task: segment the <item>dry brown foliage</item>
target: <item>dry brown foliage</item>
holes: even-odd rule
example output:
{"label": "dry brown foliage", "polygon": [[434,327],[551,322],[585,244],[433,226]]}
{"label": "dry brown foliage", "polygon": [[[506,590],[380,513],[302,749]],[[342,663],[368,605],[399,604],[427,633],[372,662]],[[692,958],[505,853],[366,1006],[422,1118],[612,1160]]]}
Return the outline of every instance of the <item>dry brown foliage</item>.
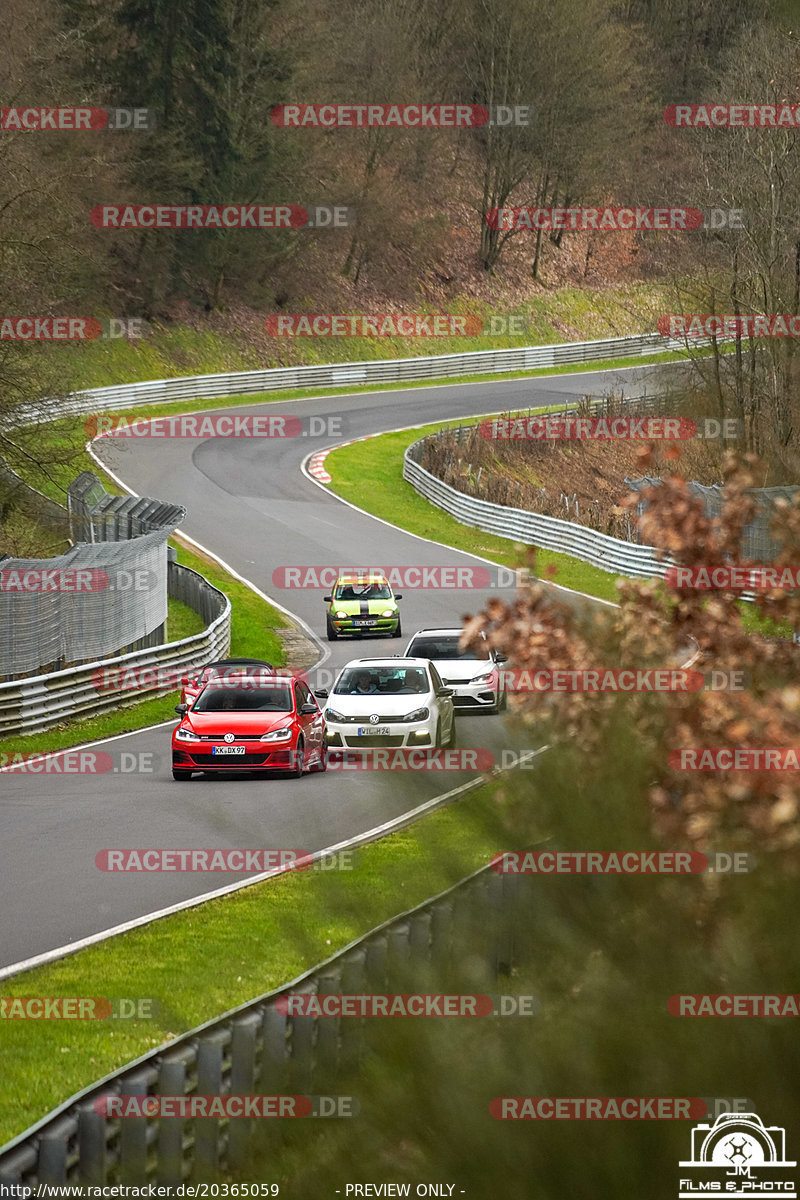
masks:
{"label": "dry brown foliage", "polygon": [[[525,670],[676,666],[698,655],[695,667],[744,672],[745,690],[615,694],[519,692],[508,699],[519,720],[555,748],[578,754],[587,773],[616,754],[624,771],[625,749],[619,738],[620,706],[624,706],[625,727],[650,764],[649,802],[654,832],[665,841],[694,847],[787,849],[800,843],[798,771],[679,771],[669,766],[669,754],[682,748],[795,748],[800,756],[800,687],[797,676],[800,648],[788,638],[751,633],[743,626],[743,603],[735,591],[673,591],[660,581],[620,581],[619,608],[598,618],[578,611],[534,577],[520,588],[512,604],[493,599],[483,612],[467,620],[464,639],[473,642],[481,631],[510,657],[510,666]],[[674,474],[645,494],[650,506],[639,520],[642,538],[682,565],[751,565],[739,558],[740,532],[752,515],[753,502],[747,491],[757,485],[760,466],[755,459],[728,456],[725,463],[724,507],[719,518],[710,521],[682,478]],[[773,531],[783,544],[776,566],[800,567],[800,495],[792,505],[778,505]],[[786,628],[800,629],[800,592],[763,592],[750,607]],[[641,468],[648,469],[653,448],[641,447]],[[631,494],[622,503],[632,510],[638,498]]]}

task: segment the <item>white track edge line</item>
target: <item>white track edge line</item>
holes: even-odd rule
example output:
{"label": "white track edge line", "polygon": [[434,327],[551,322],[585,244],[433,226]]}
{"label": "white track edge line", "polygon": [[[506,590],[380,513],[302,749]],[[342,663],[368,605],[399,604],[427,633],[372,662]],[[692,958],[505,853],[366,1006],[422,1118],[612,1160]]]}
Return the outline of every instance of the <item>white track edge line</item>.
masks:
{"label": "white track edge line", "polygon": [[[83,938],[0,969],[0,981],[61,959],[109,939],[162,919],[290,872],[284,869],[275,869],[169,906]],[[469,790],[473,790],[545,751],[547,746],[520,754],[517,764],[511,767],[495,769],[424,802],[419,806],[351,838],[315,852],[311,857],[314,862],[341,849],[351,849],[361,844],[375,840],[401,828],[429,810],[442,805]]]}

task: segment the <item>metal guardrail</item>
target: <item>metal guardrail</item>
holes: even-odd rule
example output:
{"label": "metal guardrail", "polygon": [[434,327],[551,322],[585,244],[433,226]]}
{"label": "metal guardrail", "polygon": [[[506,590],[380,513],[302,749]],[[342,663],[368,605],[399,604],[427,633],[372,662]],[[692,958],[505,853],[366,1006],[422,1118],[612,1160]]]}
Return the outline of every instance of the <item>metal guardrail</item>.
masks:
{"label": "metal guardrail", "polygon": [[[404,451],[403,478],[421,495],[463,524],[526,544],[565,553],[609,572],[634,577],[665,578],[668,569],[676,561],[667,554],[660,557],[655,547],[616,538],[585,526],[529,511],[489,502],[462,492],[441,480],[418,463],[425,442],[436,433],[413,443]],[[746,602],[755,602],[757,593],[742,590],[738,598]],[[471,430],[474,426],[459,426],[459,436]],[[800,642],[800,630],[793,635],[792,641]],[[590,407],[600,407],[604,402],[598,399]],[[565,408],[560,415],[577,412]],[[626,403],[643,398],[629,397]]]}
{"label": "metal guardrail", "polygon": [[0,737],[36,732],[50,728],[64,721],[115,710],[122,704],[175,690],[180,675],[226,655],[231,647],[231,605],[227,596],[190,568],[171,561],[168,566],[168,593],[200,613],[207,625],[203,631],[184,639],[59,671],[0,684]]}
{"label": "metal guardrail", "polygon": [[[657,333],[580,342],[381,360],[313,365],[183,377],[104,387],[74,393],[59,404],[59,416],[123,409],[140,405],[168,403],[189,399],[223,397],[289,389],[340,386],[357,383],[378,383],[490,373],[521,372],[541,368],[687,349],[683,340],[666,338]],[[41,413],[34,405],[19,410],[15,419],[19,424],[40,419]]]}
{"label": "metal guardrail", "polygon": [[[3,572],[8,574],[7,584],[0,590],[0,679],[11,681],[46,672],[51,673],[109,656],[133,652],[163,643],[168,606],[168,537],[185,516],[185,507],[147,498],[110,495],[92,472],[83,472],[68,488],[68,510],[63,510],[74,544],[65,552],[53,558],[3,558]],[[75,586],[76,573],[84,570],[83,586]],[[62,571],[67,579],[64,588],[57,583]]]}
{"label": "metal guardrail", "polygon": [[468,495],[445,483],[421,466],[419,462],[426,437],[411,444],[404,453],[403,477],[419,494],[448,513],[461,523],[523,543],[561,552],[580,559],[609,572],[641,577],[664,577],[673,560],[668,557],[658,559],[656,548],[626,541],[568,521],[490,502]]}
{"label": "metal guardrail", "polygon": [[[414,983],[430,983],[430,972],[445,971],[462,936],[469,936],[471,965],[483,960],[487,985],[524,957],[532,938],[529,922],[531,891],[522,877],[495,874],[488,865],[441,894],[384,923],[337,954],[287,984],[185,1034],[166,1047],[152,1052],[76,1094],[0,1151],[0,1185],[156,1183],[173,1187],[189,1179],[208,1179],[223,1171],[234,1172],[248,1163],[254,1119],[111,1118],[95,1111],[94,1102],[99,1096],[228,1095],[329,1094],[339,1075],[356,1065],[365,1040],[363,1019],[283,1015],[275,1005],[278,998],[296,990],[312,994],[415,991]],[[280,1122],[274,1122],[269,1135],[280,1138]]]}

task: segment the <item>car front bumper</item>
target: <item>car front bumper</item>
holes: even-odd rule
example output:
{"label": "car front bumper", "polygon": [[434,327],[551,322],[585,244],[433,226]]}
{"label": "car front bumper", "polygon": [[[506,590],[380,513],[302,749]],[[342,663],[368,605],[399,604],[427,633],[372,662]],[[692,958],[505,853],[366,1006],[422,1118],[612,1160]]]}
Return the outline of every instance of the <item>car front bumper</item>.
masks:
{"label": "car front bumper", "polygon": [[330,622],[336,632],[343,635],[360,636],[371,634],[380,634],[395,633],[399,623],[399,614],[391,618],[377,617],[349,617],[340,619],[330,616]]}
{"label": "car front bumper", "polygon": [[237,743],[237,747],[242,745],[245,752],[234,754],[213,754],[214,742],[193,742],[173,743],[172,754],[172,767],[177,770],[208,771],[285,771],[291,769],[294,763],[295,747],[294,743],[277,745],[257,742]]}
{"label": "car front bumper", "polygon": [[421,722],[407,723],[392,722],[390,719],[379,723],[381,727],[388,727],[388,733],[359,735],[357,724],[332,722],[327,720],[327,746],[330,751],[345,750],[370,750],[383,747],[432,747],[435,743],[435,722],[430,719]]}
{"label": "car front bumper", "polygon": [[448,680],[443,677],[442,681],[444,686],[452,690],[453,694],[452,698],[454,706],[461,709],[471,709],[494,708],[498,706],[500,697],[497,683],[490,680],[478,681],[458,681]]}

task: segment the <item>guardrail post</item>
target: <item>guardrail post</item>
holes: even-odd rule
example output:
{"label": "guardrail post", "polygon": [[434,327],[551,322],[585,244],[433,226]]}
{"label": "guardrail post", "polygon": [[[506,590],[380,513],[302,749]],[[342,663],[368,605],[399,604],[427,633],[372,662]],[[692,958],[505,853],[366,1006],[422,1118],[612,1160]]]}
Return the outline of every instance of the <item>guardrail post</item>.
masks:
{"label": "guardrail post", "polygon": [[[254,1095],[257,1037],[261,1022],[258,1014],[250,1013],[236,1018],[232,1023],[230,1091],[232,1095]],[[247,1159],[253,1126],[253,1118],[232,1118],[228,1127],[228,1166],[232,1168],[243,1165]]]}
{"label": "guardrail post", "polygon": [[[278,1095],[289,1091],[287,1083],[288,1073],[287,1064],[288,1044],[287,1039],[288,1021],[286,1016],[277,1010],[273,999],[264,1006],[261,1019],[261,1053],[254,1079],[255,1094]],[[257,1145],[259,1153],[263,1154],[276,1144],[279,1138],[279,1122],[268,1119],[258,1122],[253,1140]]]}
{"label": "guardrail post", "polygon": [[66,1117],[55,1122],[40,1134],[37,1175],[40,1184],[64,1184],[66,1180],[66,1168],[68,1140],[75,1122]]}
{"label": "guardrail post", "polygon": [[429,966],[431,955],[431,916],[429,912],[422,911],[414,914],[410,921],[409,938],[409,951],[415,970],[425,969]]}
{"label": "guardrail post", "polygon": [[[317,1035],[315,1059],[312,1075],[314,1089],[328,1087],[336,1075],[338,1067],[340,1018],[332,1016],[320,1016],[317,1020]],[[318,978],[317,994],[320,996],[342,994],[341,971],[332,967]]]}
{"label": "guardrail post", "polygon": [[[340,1030],[340,1061],[344,1072],[353,1068],[360,1058],[363,1035],[364,1017],[348,1017],[342,1019]],[[342,962],[342,993],[350,995],[363,993],[366,985],[366,950],[362,947],[349,952]]]}
{"label": "guardrail post", "polygon": [[450,962],[452,950],[452,938],[453,906],[451,901],[445,900],[436,903],[431,909],[431,963],[438,974],[444,973]]}
{"label": "guardrail post", "polygon": [[[310,1092],[311,1086],[314,1020],[313,1016],[293,1016],[289,1018],[290,1026],[289,1088],[292,1094],[304,1094]],[[314,994],[309,988],[303,988],[303,993]]]}
{"label": "guardrail post", "polygon": [[[201,1037],[197,1052],[197,1095],[216,1096],[222,1093],[222,1078],[223,1050],[231,1035],[224,1030],[212,1030]],[[194,1141],[195,1149],[194,1178],[202,1179],[215,1174],[219,1166],[220,1125],[218,1118],[201,1118],[194,1121]]]}
{"label": "guardrail post", "polygon": [[382,933],[370,939],[365,948],[366,955],[365,962],[365,974],[367,983],[371,991],[382,992],[387,988],[387,948],[388,944],[386,935]]}
{"label": "guardrail post", "polygon": [[8,1186],[13,1184],[17,1185],[22,1184],[27,1174],[36,1174],[37,1155],[30,1144],[24,1144],[5,1155],[0,1163],[0,1184]]}
{"label": "guardrail post", "polygon": [[78,1152],[80,1179],[82,1184],[101,1186],[106,1183],[107,1164],[106,1117],[95,1111],[93,1100],[80,1106],[78,1112]]}
{"label": "guardrail post", "polygon": [[270,1094],[274,1091],[280,1092],[286,1085],[287,1067],[287,1018],[275,1008],[274,1000],[264,1007],[262,1021],[262,1050],[260,1066],[256,1079],[256,1084],[261,1094]]}
{"label": "guardrail post", "polygon": [[[157,1160],[157,1176],[159,1184],[174,1187],[184,1182],[183,1157],[183,1142],[185,1123],[180,1117],[159,1120]],[[157,1089],[158,1096],[182,1096],[186,1094],[187,1066],[196,1060],[196,1048],[189,1046],[170,1054],[161,1061]]]}
{"label": "guardrail post", "polygon": [[[120,1153],[120,1181],[128,1185],[137,1185],[145,1178],[147,1158],[147,1136],[148,1130],[147,1117],[121,1117],[119,1141]],[[120,1095],[142,1097],[148,1094],[148,1072],[141,1071],[125,1077],[121,1082]]]}
{"label": "guardrail post", "polygon": [[408,919],[390,927],[388,931],[387,962],[388,984],[390,991],[395,991],[406,979],[408,975],[410,944]]}

